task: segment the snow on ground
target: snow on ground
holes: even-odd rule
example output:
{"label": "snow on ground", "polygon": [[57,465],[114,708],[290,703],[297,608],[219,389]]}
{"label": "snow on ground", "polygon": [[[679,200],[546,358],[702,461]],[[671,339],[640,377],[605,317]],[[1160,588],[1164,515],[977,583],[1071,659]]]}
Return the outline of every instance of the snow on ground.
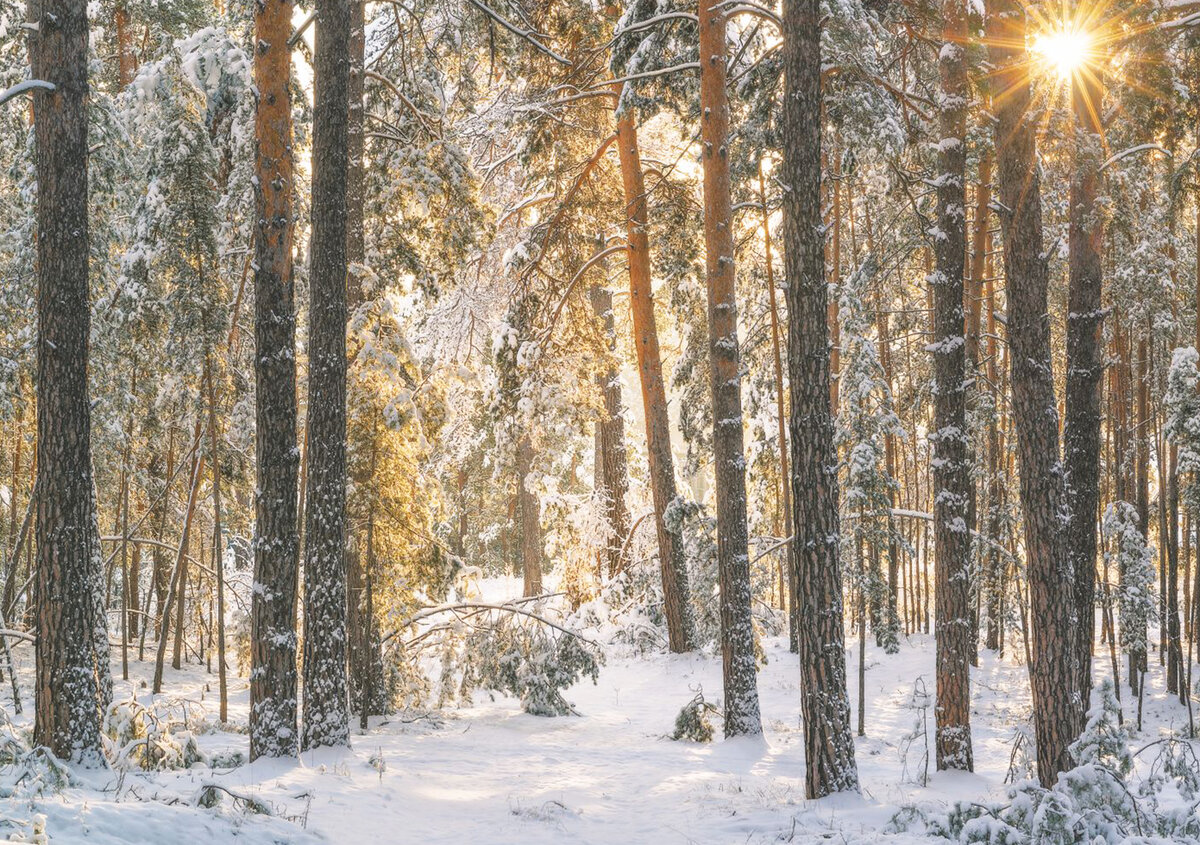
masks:
{"label": "snow on ground", "polygon": [[[758,676],[766,737],[700,745],[667,739],[678,711],[701,688],[709,700],[720,699],[720,655],[610,656],[595,686],[586,680],[569,691],[579,716],[550,718],[524,714],[515,700],[479,693],[472,707],[430,715],[376,719],[365,735],[356,729],[351,749],[304,753],[299,760],[263,760],[229,770],[200,765],[189,770],[152,774],[90,773],[62,793],[32,798],[0,774],[0,838],[29,830],[36,813],[44,814],[50,842],[129,843],[183,841],[265,843],[286,842],[523,843],[640,843],[873,842],[901,805],[944,809],[956,800],[1003,799],[1015,736],[1031,724],[1026,667],[983,651],[972,677],[975,774],[936,773],[929,762],[928,785],[921,787],[926,738],[908,739],[922,713],[910,707],[915,686],[934,690],[934,650],[931,636],[915,635],[893,656],[867,648],[866,735],[856,740],[863,794],[805,800],[797,663],[781,638],[764,643],[769,661]],[[248,750],[246,734],[216,728],[216,680],[194,664],[179,672],[166,669],[166,697],[211,725],[197,740],[208,756]],[[1163,694],[1162,670],[1152,658],[1141,744],[1187,722],[1187,711]],[[275,815],[247,814],[227,798],[214,810],[197,808],[194,799],[206,783],[264,802]],[[131,681],[116,681],[116,697],[148,701],[153,664],[131,661]],[[230,683],[232,725],[244,731],[249,690],[244,678]],[[852,704],[857,715],[857,642],[848,643]],[[25,691],[29,690],[32,650],[18,646]],[[887,837],[898,844],[922,841],[913,833]],[[16,723],[28,727],[32,707],[29,701]],[[925,712],[932,755],[933,707]],[[1105,673],[1108,660],[1096,660],[1097,674]]]}

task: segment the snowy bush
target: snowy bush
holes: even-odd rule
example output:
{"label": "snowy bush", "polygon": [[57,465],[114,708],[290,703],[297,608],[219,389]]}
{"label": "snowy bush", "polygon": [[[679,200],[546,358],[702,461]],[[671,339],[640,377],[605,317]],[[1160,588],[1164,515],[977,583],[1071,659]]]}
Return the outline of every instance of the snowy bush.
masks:
{"label": "snowy bush", "polygon": [[1194,798],[1200,783],[1200,765],[1190,744],[1166,740],[1146,779],[1142,780],[1138,799],[1127,782],[1135,761],[1128,747],[1128,734],[1119,724],[1119,706],[1111,680],[1104,682],[1097,688],[1097,702],[1089,712],[1087,726],[1070,750],[1079,765],[1059,775],[1056,785],[1047,789],[1032,781],[1023,781],[1010,790],[1007,804],[958,802],[944,814],[930,814],[909,806],[894,817],[887,831],[924,833],[928,837],[958,843],[1065,845],[1084,843],[1110,845],[1133,842],[1200,843],[1200,818]]}
{"label": "snowy bush", "polygon": [[472,634],[466,641],[467,667],[466,676],[474,686],[504,692],[519,698],[525,711],[534,715],[557,716],[573,713],[573,707],[562,695],[563,691],[584,677],[597,678],[601,659],[599,651],[584,644],[578,636],[571,634],[550,634],[544,625],[523,623],[510,616],[500,619],[494,627]]}
{"label": "snowy bush", "polygon": [[184,729],[184,723],[171,719],[169,714],[158,714],[133,699],[112,703],[105,720],[106,749],[112,765],[117,769],[138,768],[150,771],[188,768],[204,759],[191,731]]}
{"label": "snowy bush", "polygon": [[714,731],[710,716],[714,714],[719,715],[719,710],[713,705],[705,700],[702,692],[697,692],[694,698],[682,708],[676,718],[674,729],[671,738],[676,741],[683,740],[703,743],[712,742]]}
{"label": "snowy bush", "polygon": [[[453,613],[454,620],[431,627],[412,639],[405,662],[405,684],[420,686],[422,701],[426,690],[436,690],[439,707],[455,702],[469,705],[473,691],[480,689],[512,695],[520,700],[523,710],[534,715],[557,716],[575,712],[562,693],[585,676],[595,682],[604,656],[598,645],[540,614],[512,605],[464,604],[430,609],[437,613]],[[430,650],[438,657],[433,667],[421,663],[420,652]]]}
{"label": "snowy bush", "polygon": [[662,518],[668,531],[680,538],[687,569],[693,621],[695,644],[701,647],[712,647],[720,642],[720,616],[718,590],[718,568],[716,534],[716,521],[703,505],[677,496],[668,506]]}
{"label": "snowy bush", "polygon": [[1136,508],[1128,502],[1119,501],[1106,506],[1102,524],[1103,538],[1114,546],[1114,551],[1104,553],[1107,560],[1115,565],[1121,576],[1118,593],[1121,646],[1129,653],[1145,655],[1148,647],[1146,626],[1157,617],[1157,603],[1154,596],[1155,567],[1153,550],[1146,542],[1140,529]]}
{"label": "snowy bush", "polygon": [[5,709],[0,706],[0,799],[8,798],[16,794],[34,796],[61,791],[71,783],[70,770],[44,747],[35,747],[26,732],[19,731],[11,721]]}

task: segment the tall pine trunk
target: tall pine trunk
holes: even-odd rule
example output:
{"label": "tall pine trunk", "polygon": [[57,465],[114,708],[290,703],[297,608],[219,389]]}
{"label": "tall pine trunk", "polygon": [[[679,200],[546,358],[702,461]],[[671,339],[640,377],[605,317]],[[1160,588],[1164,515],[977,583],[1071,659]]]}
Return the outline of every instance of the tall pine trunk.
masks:
{"label": "tall pine trunk", "polygon": [[1071,86],[1076,135],[1069,215],[1069,278],[1067,328],[1067,364],[1064,430],[1065,487],[1070,517],[1067,533],[1070,570],[1074,575],[1077,624],[1074,648],[1075,688],[1078,692],[1078,730],[1083,729],[1090,700],[1092,644],[1094,639],[1094,602],[1099,500],[1101,431],[1100,386],[1104,368],[1102,330],[1102,228],[1097,197],[1103,151],[1100,120],[1102,88],[1094,72],[1077,72]]}
{"label": "tall pine trunk", "polygon": [[934,498],[936,690],[936,768],[973,770],[970,724],[969,668],[974,634],[970,606],[970,487],[966,409],[966,344],[963,302],[966,249],[965,201],[966,117],[969,99],[965,51],[967,27],[965,4],[960,0],[947,0],[943,3],[944,35],[939,61],[941,83],[939,109],[940,138],[935,249],[936,268],[929,279],[933,301],[933,325],[934,421],[929,437],[932,447]]}
{"label": "tall pine trunk", "polygon": [[1048,274],[1043,242],[1040,185],[1027,56],[1025,10],[1014,0],[997,0],[989,20],[992,62],[996,66],[995,133],[1009,310],[1008,321],[1013,410],[1019,458],[1020,489],[1030,590],[1031,674],[1039,780],[1047,787],[1073,765],[1068,747],[1074,737],[1076,695],[1073,665],[1075,600],[1065,539],[1063,473],[1058,440],[1058,415],[1052,371],[1047,290]]}
{"label": "tall pine trunk", "polygon": [[88,264],[88,24],[85,0],[32,0],[28,18],[36,25],[29,42],[33,78],[53,84],[53,90],[37,89],[33,95],[37,185],[37,224],[38,326],[36,359],[38,394],[37,408],[36,603],[37,608],[35,741],[61,758],[90,766],[103,766],[101,722],[111,684],[91,449],[91,419],[88,387],[89,295]]}
{"label": "tall pine trunk", "polygon": [[798,648],[801,670],[801,710],[805,736],[806,794],[810,799],[858,787],[846,678],[842,586],[839,553],[838,493],[830,391],[830,349],[821,219],[821,124],[813,117],[821,113],[820,3],[816,0],[785,0],[783,11],[783,55],[785,90],[780,129],[784,140],[781,182],[789,188],[783,192],[783,235],[787,289],[789,342],[790,432],[799,614]]}
{"label": "tall pine trunk", "polygon": [[349,720],[346,653],[347,614],[346,593],[346,419],[347,233],[346,229],[351,16],[351,0],[318,0],[316,10],[314,81],[312,216],[308,415],[306,428],[309,443],[305,525],[304,679],[301,748],[349,744]]}
{"label": "tall pine trunk", "polygon": [[255,588],[252,599],[250,703],[250,757],[291,755],[297,752],[296,607],[298,556],[297,517],[297,483],[298,469],[293,256],[293,142],[290,87],[291,0],[264,0],[256,6],[254,75],[258,98],[256,113],[257,219],[254,248],[256,409]]}
{"label": "tall pine trunk", "polygon": [[643,403],[650,482],[653,501],[669,647],[672,652],[686,652],[694,648],[692,616],[689,604],[687,574],[680,537],[668,528],[666,514],[676,497],[669,416],[654,307],[648,233],[648,205],[634,117],[630,110],[617,112],[617,144],[623,184],[626,214],[625,222],[628,245],[628,267],[631,295],[631,316]]}
{"label": "tall pine trunk", "polygon": [[704,230],[705,236],[717,534],[717,547],[725,710],[725,736],[762,733],[757,687],[748,546],[748,537],[740,363],[737,316],[732,199],[729,157],[729,105],[726,84],[726,13],[723,7],[701,0],[698,7],[701,66],[700,84]]}

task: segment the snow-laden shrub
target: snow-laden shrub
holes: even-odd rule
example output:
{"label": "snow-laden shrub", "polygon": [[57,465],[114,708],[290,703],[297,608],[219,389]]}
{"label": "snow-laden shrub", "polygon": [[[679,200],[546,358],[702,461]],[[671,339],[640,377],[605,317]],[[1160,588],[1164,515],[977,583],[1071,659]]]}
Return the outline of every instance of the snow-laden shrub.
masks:
{"label": "snow-laden shrub", "polygon": [[1035,843],[1042,845],[1122,845],[1126,843],[1200,843],[1200,818],[1194,798],[1200,786],[1200,764],[1188,743],[1165,741],[1136,797],[1127,780],[1134,767],[1134,755],[1128,751],[1128,734],[1119,724],[1119,706],[1111,680],[1100,685],[1084,731],[1070,749],[1078,766],[1060,774],[1055,786],[1047,789],[1032,781],[1022,781],[1009,791],[1007,804],[958,802],[945,813],[928,813],[908,806],[894,816],[886,832],[913,832],[949,842],[1000,845]]}
{"label": "snow-laden shrub", "polygon": [[546,625],[521,621],[511,615],[497,620],[496,626],[472,633],[466,641],[466,678],[476,687],[507,693],[519,698],[525,711],[534,715],[559,716],[573,713],[573,707],[561,693],[586,676],[596,682],[601,658],[598,650],[586,644],[577,635],[551,631]]}
{"label": "snow-laden shrub", "polygon": [[674,729],[671,738],[676,741],[683,740],[704,743],[712,742],[714,730],[710,715],[719,715],[719,710],[713,705],[705,700],[702,692],[697,692],[694,698],[682,707],[676,718]]}
{"label": "snow-laden shrub", "polygon": [[112,703],[107,713],[105,721],[106,751],[112,765],[119,769],[137,768],[152,771],[187,768],[204,760],[192,732],[186,729],[184,722],[173,720],[167,712],[161,714],[149,709],[134,699]]}
{"label": "snow-laden shrub", "polygon": [[4,708],[0,706],[0,799],[9,798],[16,794],[33,797],[49,793],[58,792],[70,785],[71,779],[70,770],[45,747],[34,747],[28,733],[20,730],[13,724]]}
{"label": "snow-laden shrub", "polygon": [[1158,603],[1154,595],[1155,569],[1153,548],[1148,545],[1139,527],[1139,521],[1136,508],[1128,502],[1119,501],[1106,506],[1102,524],[1102,535],[1114,550],[1105,552],[1106,561],[1115,566],[1121,577],[1118,592],[1120,642],[1125,652],[1143,656],[1148,650],[1147,626],[1157,618]]}
{"label": "snow-laden shrub", "polygon": [[665,619],[662,609],[661,575],[656,559],[647,559],[629,565],[615,577],[606,579],[597,587],[594,595],[578,605],[568,621],[572,629],[593,632],[596,638],[611,645],[623,646],[634,654],[641,655],[665,650],[668,642]]}
{"label": "snow-laden shrub", "polygon": [[[432,609],[453,615],[452,621],[432,626],[412,639],[408,667],[418,671],[436,691],[439,707],[455,702],[469,705],[473,692],[480,689],[512,695],[520,700],[523,710],[534,715],[557,716],[575,712],[562,693],[585,676],[596,681],[604,656],[599,646],[549,618],[547,610],[530,611],[530,605],[489,605],[468,603]],[[438,656],[435,667],[421,661],[418,653],[428,649]]]}
{"label": "snow-laden shrub", "polygon": [[668,506],[662,517],[666,528],[680,540],[687,569],[690,604],[695,644],[703,648],[713,647],[720,642],[720,614],[718,584],[718,553],[716,537],[716,520],[702,504],[677,496]]}

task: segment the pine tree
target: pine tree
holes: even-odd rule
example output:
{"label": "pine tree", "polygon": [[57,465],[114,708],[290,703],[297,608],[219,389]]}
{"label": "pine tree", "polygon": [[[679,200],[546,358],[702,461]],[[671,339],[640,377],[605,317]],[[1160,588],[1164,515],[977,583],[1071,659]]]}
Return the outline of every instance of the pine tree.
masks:
{"label": "pine tree", "polygon": [[100,730],[111,684],[91,446],[91,410],[88,387],[89,296],[88,119],[88,20],[84,0],[33,0],[29,11],[36,28],[29,40],[33,78],[50,86],[33,91],[33,109],[37,164],[37,274],[38,278],[37,401],[38,458],[37,467],[36,583],[37,619],[35,740],[61,758],[87,766],[104,766]]}
{"label": "pine tree", "polygon": [[726,12],[702,0],[698,10],[701,63],[700,96],[705,238],[707,259],[708,317],[719,569],[726,736],[761,733],[752,625],[740,364],[737,322],[732,199],[729,166],[729,106],[726,85]]}
{"label": "pine tree", "polygon": [[689,604],[687,571],[682,552],[682,539],[668,531],[664,515],[677,497],[667,400],[654,306],[653,279],[650,257],[648,204],[633,107],[618,102],[616,116],[617,144],[623,187],[630,287],[630,304],[646,430],[646,443],[663,589],[665,615],[667,619],[670,651],[685,652],[694,648],[693,626]]}
{"label": "pine tree", "polygon": [[934,421],[929,437],[933,452],[933,503],[936,580],[935,636],[937,655],[936,731],[937,769],[973,770],[970,724],[969,664],[973,653],[975,632],[970,613],[971,523],[971,489],[966,412],[967,390],[963,302],[966,249],[966,200],[965,196],[966,122],[969,99],[965,48],[967,25],[965,2],[947,0],[943,4],[943,42],[939,55],[940,80],[937,197],[937,224],[932,234],[937,267],[929,279],[933,302],[934,338],[929,348],[934,360]]}
{"label": "pine tree", "polygon": [[815,0],[785,0],[783,11],[783,60],[785,87],[780,130],[785,141],[781,179],[788,188],[783,199],[783,238],[787,284],[791,444],[795,543],[798,570],[799,625],[798,648],[802,674],[801,707],[805,736],[806,794],[809,799],[858,788],[846,679],[839,545],[838,494],[830,399],[829,337],[821,219],[821,126],[813,117],[821,113],[820,4]]}
{"label": "pine tree", "polygon": [[304,705],[301,742],[302,749],[350,743],[346,669],[346,542],[346,463],[347,187],[351,17],[350,0],[321,0],[317,6],[314,81],[314,111],[310,325],[309,331],[308,464],[305,521],[305,596]]}
{"label": "pine tree", "polygon": [[1069,214],[1069,280],[1067,324],[1067,360],[1063,441],[1065,469],[1065,489],[1070,518],[1067,530],[1069,569],[1074,575],[1077,624],[1074,651],[1079,726],[1085,725],[1090,704],[1092,647],[1095,633],[1094,596],[1097,540],[1096,529],[1100,497],[1100,468],[1101,430],[1100,385],[1104,364],[1101,332],[1104,316],[1102,303],[1103,245],[1102,206],[1097,202],[1104,147],[1101,120],[1103,89],[1098,70],[1086,65],[1072,76],[1071,93],[1075,135]]}
{"label": "pine tree", "polygon": [[254,582],[251,637],[250,758],[291,756],[297,751],[296,606],[298,557],[297,522],[297,487],[298,473],[294,290],[292,257],[294,173],[290,81],[291,0],[266,0],[256,6],[254,79],[259,98],[256,115],[257,207],[254,266],[256,361],[257,469]]}
{"label": "pine tree", "polygon": [[1043,245],[1042,212],[1028,60],[1026,53],[1026,11],[1012,0],[999,0],[990,11],[989,32],[991,59],[996,66],[994,104],[1001,226],[1004,237],[1004,265],[1008,288],[1008,326],[1014,423],[1017,432],[1021,499],[1030,590],[1032,653],[1031,676],[1039,778],[1044,786],[1053,785],[1059,773],[1072,768],[1068,749],[1077,728],[1076,673],[1073,668],[1075,607],[1064,530],[1063,466],[1059,455],[1058,416],[1052,369],[1047,294],[1048,274]]}

